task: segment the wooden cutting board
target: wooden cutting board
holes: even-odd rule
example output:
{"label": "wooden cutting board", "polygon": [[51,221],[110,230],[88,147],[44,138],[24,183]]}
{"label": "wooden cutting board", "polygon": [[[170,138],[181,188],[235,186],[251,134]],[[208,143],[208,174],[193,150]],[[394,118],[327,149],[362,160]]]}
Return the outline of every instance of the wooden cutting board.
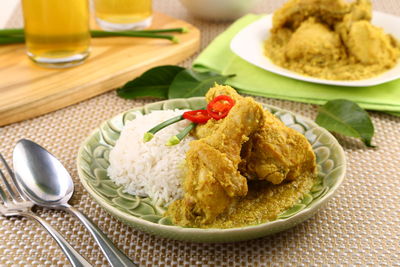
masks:
{"label": "wooden cutting board", "polygon": [[92,49],[89,57],[81,66],[65,69],[48,69],[37,66],[29,60],[25,53],[24,45],[8,45],[0,46],[0,126],[27,119],[53,111],[81,101],[116,88],[154,66],[168,64],[176,64],[186,59],[198,50],[200,41],[200,33],[198,29],[188,23],[159,13],[155,13],[152,28],[167,28],[186,27],[190,31],[184,34],[174,33],[180,40],[178,44],[162,39],[115,37],[109,38],[92,38]]}

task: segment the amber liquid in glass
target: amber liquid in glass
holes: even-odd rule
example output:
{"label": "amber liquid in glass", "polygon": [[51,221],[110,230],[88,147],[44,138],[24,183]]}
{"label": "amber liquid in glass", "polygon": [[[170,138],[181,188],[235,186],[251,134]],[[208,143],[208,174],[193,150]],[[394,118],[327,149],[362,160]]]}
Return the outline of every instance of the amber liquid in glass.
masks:
{"label": "amber liquid in glass", "polygon": [[25,30],[26,44],[28,56],[35,62],[39,64],[51,67],[67,67],[81,63],[89,54],[90,41],[89,22],[89,9],[87,0],[23,0],[24,26]]}
{"label": "amber liquid in glass", "polygon": [[151,24],[152,8],[152,0],[95,0],[94,3],[95,9],[96,19],[100,27],[107,30],[124,30],[142,28],[149,26]]}

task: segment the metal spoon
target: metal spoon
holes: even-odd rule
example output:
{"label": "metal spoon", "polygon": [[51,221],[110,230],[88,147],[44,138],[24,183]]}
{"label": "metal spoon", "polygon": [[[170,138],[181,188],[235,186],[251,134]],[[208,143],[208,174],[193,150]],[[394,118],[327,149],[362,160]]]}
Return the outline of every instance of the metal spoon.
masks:
{"label": "metal spoon", "polygon": [[113,244],[111,240],[87,217],[68,203],[73,193],[74,189],[72,178],[68,172],[58,159],[42,147],[32,141],[25,139],[18,141],[14,149],[13,156],[13,163],[17,182],[28,198],[37,205],[43,207],[59,209],[67,211],[74,215],[86,226],[97,242],[110,264],[115,267],[128,266],[137,266]]}

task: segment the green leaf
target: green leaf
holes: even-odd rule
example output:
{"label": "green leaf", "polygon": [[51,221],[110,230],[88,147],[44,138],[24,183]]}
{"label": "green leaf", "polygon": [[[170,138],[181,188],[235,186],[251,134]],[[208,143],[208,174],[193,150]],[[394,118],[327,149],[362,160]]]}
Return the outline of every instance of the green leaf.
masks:
{"label": "green leaf", "polygon": [[140,76],[131,81],[130,81],[120,88],[116,90],[119,97],[130,99],[133,99],[143,97],[168,98],[168,90],[171,83],[174,79],[177,74],[184,70],[184,68],[178,66],[168,65],[156,67],[145,72]]}
{"label": "green leaf", "polygon": [[374,127],[368,113],[357,104],[351,101],[342,99],[328,101],[325,105],[320,107],[319,112],[316,119],[316,123],[330,131],[336,132],[347,136],[359,138],[364,142],[366,146],[372,147],[371,142],[374,132]]}
{"label": "green leaf", "polygon": [[173,80],[168,93],[168,98],[184,98],[198,96],[204,96],[207,91],[216,83],[224,83],[229,77],[233,77],[235,75],[231,75],[225,76],[217,73],[211,72],[197,72],[190,69],[186,69],[178,74]]}

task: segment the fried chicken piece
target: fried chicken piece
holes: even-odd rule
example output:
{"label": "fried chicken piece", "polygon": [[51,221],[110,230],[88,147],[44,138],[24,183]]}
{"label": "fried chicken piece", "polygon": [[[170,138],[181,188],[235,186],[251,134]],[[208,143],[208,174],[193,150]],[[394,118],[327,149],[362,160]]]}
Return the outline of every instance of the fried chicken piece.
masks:
{"label": "fried chicken piece", "polygon": [[[253,179],[266,180],[275,184],[279,184],[285,180],[293,180],[305,173],[313,173],[316,168],[315,155],[310,144],[305,137],[296,131],[286,126],[277,118],[267,110],[263,110],[262,122],[257,130],[250,136],[249,141],[242,146],[241,156],[242,160],[239,166],[240,172],[249,179]],[[217,85],[210,89],[206,95],[207,102],[219,95],[227,95],[231,97],[236,101],[240,101],[243,97],[238,94],[234,89],[229,86]],[[210,120],[204,125],[197,125],[195,133],[196,138],[202,138],[206,137],[213,132],[218,131],[220,126],[220,121]]]}
{"label": "fried chicken piece", "polygon": [[292,35],[286,47],[286,57],[291,60],[304,60],[313,65],[323,65],[334,60],[339,60],[344,53],[341,43],[339,35],[331,30],[325,25],[317,22],[314,17],[310,17],[308,20],[304,21],[296,31]]}
{"label": "fried chicken piece", "polygon": [[279,184],[286,180],[291,181],[302,175],[314,173],[316,168],[316,158],[311,146],[305,137],[296,131],[284,125],[281,121],[268,111],[264,112],[264,124],[250,139],[245,145],[242,150],[242,161],[239,167],[241,173],[249,179],[266,180],[274,184]]}
{"label": "fried chicken piece", "polygon": [[273,19],[273,27],[271,32],[275,32],[284,27],[289,28],[293,30],[297,29],[303,21],[310,17],[315,17],[322,22],[329,25],[333,25],[337,22],[342,20],[343,16],[349,12],[351,7],[349,4],[342,0],[290,0],[284,4],[282,8],[278,9],[274,14]]}
{"label": "fried chicken piece", "polygon": [[351,3],[351,12],[345,16],[343,20],[350,16],[352,21],[366,20],[369,21],[372,19],[372,4],[370,0],[356,0],[355,2]]}
{"label": "fried chicken piece", "polygon": [[372,18],[372,6],[370,0],[358,0],[350,4],[350,8],[349,12],[345,15],[344,15],[342,20],[335,24],[334,27],[335,31],[339,33],[341,37],[345,41],[346,38],[349,30],[354,22],[360,21],[363,20],[370,21]]}
{"label": "fried chicken piece", "polygon": [[393,39],[380,28],[372,25],[366,21],[358,21],[353,23],[349,31],[347,41],[345,44],[350,54],[355,57],[358,61],[364,64],[375,64],[380,62],[386,64],[386,67],[391,67],[395,65],[399,54],[399,50],[393,42]]}
{"label": "fried chicken piece", "polygon": [[385,63],[387,67],[391,67],[396,63],[400,50],[396,41],[391,35],[385,33],[381,28],[374,26],[369,22],[372,16],[372,11],[371,2],[368,0],[358,0],[352,4],[351,12],[343,17],[343,21],[339,23],[335,26],[335,31],[340,34],[342,40],[347,49],[349,55],[353,57],[358,61],[364,64],[370,64]]}
{"label": "fried chicken piece", "polygon": [[[184,225],[189,225],[193,222],[201,223],[208,222],[212,220],[232,205],[234,201],[234,197],[228,195],[225,189],[216,178],[214,173],[215,169],[223,169],[217,174],[221,177],[228,171],[233,171],[230,176],[236,176],[234,179],[241,182],[239,194],[244,194],[247,190],[247,185],[244,179],[237,174],[237,167],[235,170],[232,162],[227,159],[223,154],[214,148],[202,142],[195,142],[190,143],[190,149],[187,154],[186,162],[187,174],[184,182],[185,196],[180,202],[181,204],[177,206],[178,210],[173,211],[175,220],[179,221]],[[226,164],[218,165],[221,161]],[[169,210],[172,211],[173,205]]]}
{"label": "fried chicken piece", "polygon": [[189,221],[198,221],[205,223],[212,221],[215,217],[227,210],[235,200],[236,197],[247,195],[247,179],[239,173],[238,167],[241,160],[240,155],[242,146],[249,138],[248,136],[254,133],[262,122],[263,108],[251,98],[240,98],[230,111],[227,117],[223,119],[216,130],[205,137],[191,142],[190,147],[186,155],[187,171],[184,183],[185,195],[182,203],[185,208],[183,216]]}

